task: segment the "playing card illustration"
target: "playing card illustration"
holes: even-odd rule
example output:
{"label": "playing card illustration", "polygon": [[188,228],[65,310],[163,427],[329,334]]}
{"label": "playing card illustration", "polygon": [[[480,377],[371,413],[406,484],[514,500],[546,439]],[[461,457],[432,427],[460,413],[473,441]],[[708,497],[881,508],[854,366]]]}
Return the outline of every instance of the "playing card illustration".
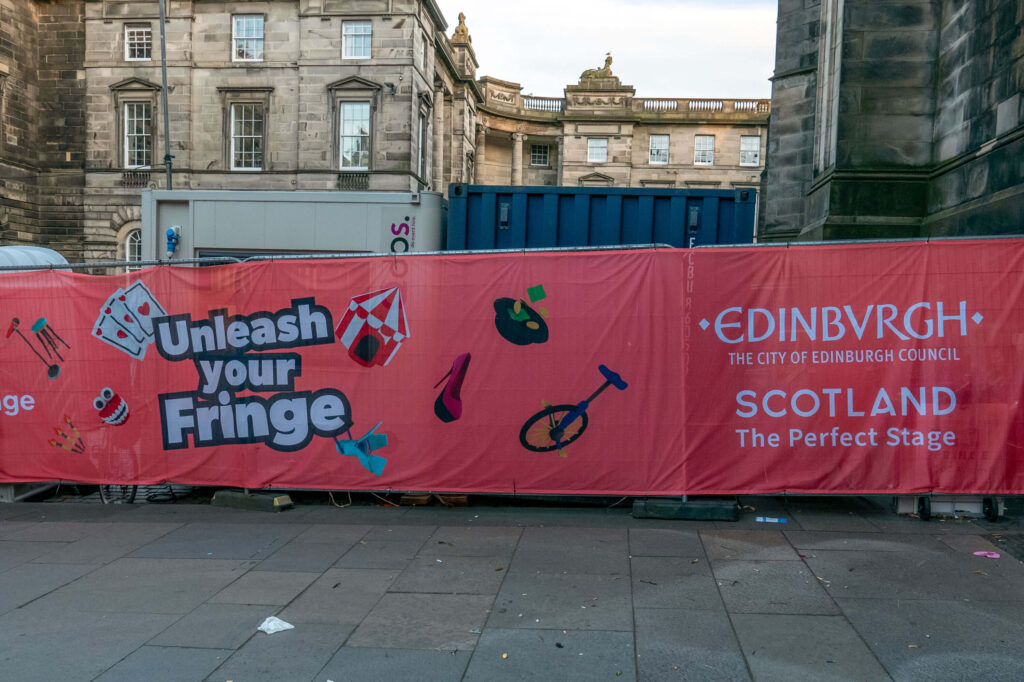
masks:
{"label": "playing card illustration", "polygon": [[135,358],[140,360],[144,359],[147,347],[154,339],[152,318],[166,315],[166,311],[141,281],[136,281],[127,290],[119,289],[112,294],[103,305],[93,330],[94,336]]}
{"label": "playing card illustration", "polygon": [[152,321],[154,317],[166,316],[166,311],[141,281],[137,281],[125,290],[124,294],[129,314],[137,320],[145,334],[152,336],[154,332]]}

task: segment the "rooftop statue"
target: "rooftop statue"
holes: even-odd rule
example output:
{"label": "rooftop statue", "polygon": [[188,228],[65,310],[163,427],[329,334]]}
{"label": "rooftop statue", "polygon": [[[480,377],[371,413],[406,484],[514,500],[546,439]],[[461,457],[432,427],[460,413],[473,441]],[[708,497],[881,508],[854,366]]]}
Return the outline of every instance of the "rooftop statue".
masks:
{"label": "rooftop statue", "polygon": [[465,14],[461,12],[458,14],[459,22],[452,36],[451,41],[455,43],[471,43],[472,41],[471,37],[468,32],[468,29],[465,23]]}
{"label": "rooftop statue", "polygon": [[607,53],[603,68],[597,69],[589,69],[584,71],[580,76],[580,80],[590,79],[613,78],[614,76],[611,70],[612,58],[611,54]]}

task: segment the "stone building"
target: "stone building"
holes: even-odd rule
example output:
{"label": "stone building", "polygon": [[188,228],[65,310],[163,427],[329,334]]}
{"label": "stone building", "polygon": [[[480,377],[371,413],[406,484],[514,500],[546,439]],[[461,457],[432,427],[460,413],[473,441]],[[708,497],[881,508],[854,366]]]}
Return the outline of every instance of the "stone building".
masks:
{"label": "stone building", "polygon": [[[519,85],[477,75],[478,62],[463,15],[452,33],[434,0],[169,0],[166,4],[167,97],[174,189],[213,189],[446,191],[449,183],[711,187],[755,186],[762,171],[769,103],[764,100],[640,99],[612,74],[610,57],[603,68],[590,70],[559,99],[523,96]],[[0,0],[0,244],[43,244],[61,251],[70,261],[126,260],[139,255],[140,189],[166,187],[159,7],[157,0]]]}
{"label": "stone building", "polygon": [[766,177],[759,228],[761,238],[771,240],[1002,234],[1024,232],[1024,41],[1024,4],[1018,1],[962,2],[915,0],[881,3],[864,0],[780,0]]}
{"label": "stone building", "polygon": [[764,100],[637,98],[633,86],[625,85],[612,73],[610,55],[602,68],[585,71],[576,84],[566,86],[563,98],[524,96],[521,85],[485,76],[479,80],[484,101],[480,102],[476,142],[477,180],[480,184],[708,188],[758,187],[762,170],[770,103]]}

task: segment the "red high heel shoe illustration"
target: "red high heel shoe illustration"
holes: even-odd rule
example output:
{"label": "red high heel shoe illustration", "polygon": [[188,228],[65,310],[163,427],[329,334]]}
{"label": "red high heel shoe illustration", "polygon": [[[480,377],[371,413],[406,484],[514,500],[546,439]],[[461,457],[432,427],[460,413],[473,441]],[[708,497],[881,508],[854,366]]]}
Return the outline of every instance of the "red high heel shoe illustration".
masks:
{"label": "red high heel shoe illustration", "polygon": [[449,372],[436,384],[434,388],[438,387],[447,377],[448,380],[444,388],[437,398],[434,405],[435,415],[442,421],[447,423],[460,419],[462,412],[461,389],[471,358],[471,353],[464,353],[456,358]]}

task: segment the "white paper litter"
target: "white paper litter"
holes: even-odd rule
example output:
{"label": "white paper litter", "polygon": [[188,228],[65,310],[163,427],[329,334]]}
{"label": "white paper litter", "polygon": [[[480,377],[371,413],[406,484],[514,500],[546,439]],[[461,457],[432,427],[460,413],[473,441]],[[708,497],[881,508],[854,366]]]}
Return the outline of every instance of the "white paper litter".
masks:
{"label": "white paper litter", "polygon": [[286,630],[294,629],[293,625],[273,616],[272,616],[265,619],[258,629],[268,634],[272,634]]}

